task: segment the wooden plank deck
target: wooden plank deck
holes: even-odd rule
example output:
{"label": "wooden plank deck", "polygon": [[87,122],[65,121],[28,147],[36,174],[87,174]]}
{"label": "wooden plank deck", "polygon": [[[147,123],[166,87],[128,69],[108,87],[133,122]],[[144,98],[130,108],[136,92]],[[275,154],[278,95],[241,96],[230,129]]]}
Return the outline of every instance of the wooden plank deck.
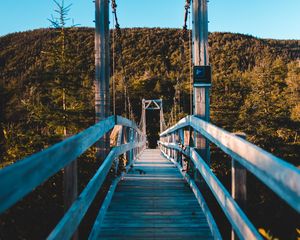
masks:
{"label": "wooden plank deck", "polygon": [[100,232],[100,239],[213,239],[212,235],[205,217],[194,195],[188,185],[186,184],[177,168],[174,164],[162,157],[159,149],[146,149],[129,172],[118,185],[107,212],[104,219]]}

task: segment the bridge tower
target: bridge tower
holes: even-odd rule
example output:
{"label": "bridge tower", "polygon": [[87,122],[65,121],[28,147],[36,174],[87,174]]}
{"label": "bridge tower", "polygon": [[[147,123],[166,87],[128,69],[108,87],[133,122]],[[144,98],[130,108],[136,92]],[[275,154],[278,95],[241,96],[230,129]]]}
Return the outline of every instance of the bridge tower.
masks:
{"label": "bridge tower", "polygon": [[[109,0],[95,0],[95,85],[95,121],[96,123],[106,118],[110,115],[110,95],[109,89],[110,71],[109,67],[110,63],[110,57],[109,50],[110,52],[109,37]],[[104,160],[109,149],[109,133],[103,139],[99,141],[97,145],[96,144],[97,150],[96,157],[100,160]]]}
{"label": "bridge tower", "polygon": [[159,110],[160,112],[160,133],[162,133],[166,128],[166,126],[163,113],[163,103],[162,99],[157,99],[147,100],[143,99],[142,102],[142,110],[140,126],[145,136],[146,134],[146,110]]}
{"label": "bridge tower", "polygon": [[[207,4],[207,0],[193,0],[192,8],[193,18],[193,27],[192,31],[193,35],[193,63],[194,67],[193,72],[193,114],[208,122],[210,118],[210,98],[209,98],[211,83],[211,69],[209,64],[208,43],[208,23]],[[201,155],[209,164],[210,158],[209,142],[199,134],[195,134],[195,147],[200,150]]]}

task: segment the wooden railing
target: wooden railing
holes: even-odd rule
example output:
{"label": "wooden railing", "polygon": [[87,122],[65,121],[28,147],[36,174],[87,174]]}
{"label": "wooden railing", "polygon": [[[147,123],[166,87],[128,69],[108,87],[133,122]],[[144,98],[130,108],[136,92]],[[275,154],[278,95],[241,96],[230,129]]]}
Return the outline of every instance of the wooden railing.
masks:
{"label": "wooden railing", "polygon": [[[103,183],[113,163],[121,154],[128,153],[128,167],[133,161],[145,146],[146,139],[142,132],[138,128],[136,124],[127,119],[117,116],[111,116],[78,134],[71,137],[47,149],[28,157],[0,170],[0,213],[2,213],[32,191],[41,184],[73,161],[83,153],[117,125],[121,125],[124,130],[128,132],[126,141],[123,144],[120,137],[117,146],[113,147],[95,174],[81,193],[48,237],[48,239],[70,239],[74,233]],[[97,220],[96,225],[100,223]],[[112,183],[116,185],[116,181]]]}
{"label": "wooden railing", "polygon": [[[188,116],[180,121],[175,125],[160,134],[160,139],[159,143],[162,151],[165,156],[176,163],[181,167],[183,166],[181,155],[185,155],[199,173],[200,173],[212,192],[222,209],[231,224],[236,235],[241,239],[263,239],[245,214],[239,205],[239,199],[231,195],[214,174],[211,170],[208,163],[204,161],[196,149],[190,145],[184,135],[193,136],[194,132],[199,133],[226,153],[231,156],[236,167],[234,170],[238,171],[242,168],[253,174],[293,208],[299,213],[300,211],[300,170],[288,163],[278,158],[258,147],[248,142],[244,139],[228,132],[202,120],[194,116]],[[243,192],[241,188],[246,188],[245,183],[241,182],[238,183],[232,182],[232,186],[235,190],[239,189]],[[189,134],[185,134],[186,130]]]}

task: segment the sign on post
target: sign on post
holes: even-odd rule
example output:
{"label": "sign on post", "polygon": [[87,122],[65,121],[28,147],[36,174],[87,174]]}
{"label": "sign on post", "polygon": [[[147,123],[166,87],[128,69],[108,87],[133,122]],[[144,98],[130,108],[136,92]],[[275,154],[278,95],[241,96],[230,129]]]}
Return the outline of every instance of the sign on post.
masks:
{"label": "sign on post", "polygon": [[194,66],[193,73],[193,83],[194,87],[200,87],[207,86],[211,86],[211,66]]}

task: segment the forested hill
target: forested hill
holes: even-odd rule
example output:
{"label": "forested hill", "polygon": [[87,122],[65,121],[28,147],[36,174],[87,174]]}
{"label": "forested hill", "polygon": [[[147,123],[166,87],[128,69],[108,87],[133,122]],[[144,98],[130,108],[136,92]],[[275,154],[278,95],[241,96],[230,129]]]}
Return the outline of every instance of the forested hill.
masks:
{"label": "forested hill", "polygon": [[[0,84],[1,104],[0,115],[1,127],[0,132],[2,161],[12,161],[43,148],[61,138],[62,126],[67,125],[68,132],[72,134],[90,125],[93,121],[94,40],[94,30],[90,28],[73,28],[66,31],[66,61],[64,66],[65,78],[63,83],[57,81],[57,69],[61,68],[57,59],[59,51],[59,31],[54,29],[43,29],[6,35],[0,38]],[[299,65],[297,61],[300,57],[300,40],[283,40],[261,39],[246,35],[227,33],[211,33],[209,37],[210,61],[213,68],[213,82],[211,102],[211,112],[212,122],[231,131],[245,131],[251,141],[278,155],[289,158],[293,162],[297,157],[296,150],[299,146],[298,132],[300,119],[299,92]],[[138,120],[140,112],[141,98],[163,98],[168,119],[175,119],[175,111],[183,114],[189,112],[189,43],[181,41],[181,30],[152,28],[123,29],[121,39],[115,38],[116,44],[122,43],[130,98]],[[116,75],[117,85],[117,114],[123,114],[124,102],[120,53],[116,52]],[[63,114],[61,110],[61,95],[60,91],[62,86],[66,91],[67,110]],[[149,135],[157,134],[150,130]],[[61,120],[62,113],[65,120]],[[174,109],[174,101],[177,105]]]}
{"label": "forested hill", "polygon": [[[296,60],[300,58],[300,40],[284,40],[260,39],[248,35],[216,32],[209,35],[210,55],[211,63],[214,67],[214,71],[220,72],[224,71],[228,73],[237,70],[243,71],[253,67],[264,57],[266,53],[271,53],[273,58],[280,57],[287,61]],[[130,64],[129,73],[134,76],[141,76],[146,71],[154,72],[159,71],[159,75],[164,74],[166,71],[171,72],[181,67],[181,63],[178,57],[180,48],[182,44],[180,37],[182,31],[175,29],[143,28],[123,29],[122,42],[124,46],[125,58]],[[0,38],[0,62],[1,80],[9,85],[27,83],[38,70],[43,70],[45,63],[43,60],[43,53],[50,49],[56,34],[54,29],[39,29],[31,31],[10,34]],[[87,66],[85,70],[88,72],[93,70],[94,30],[91,28],[75,28],[70,31],[70,37],[78,49],[80,64]]]}

